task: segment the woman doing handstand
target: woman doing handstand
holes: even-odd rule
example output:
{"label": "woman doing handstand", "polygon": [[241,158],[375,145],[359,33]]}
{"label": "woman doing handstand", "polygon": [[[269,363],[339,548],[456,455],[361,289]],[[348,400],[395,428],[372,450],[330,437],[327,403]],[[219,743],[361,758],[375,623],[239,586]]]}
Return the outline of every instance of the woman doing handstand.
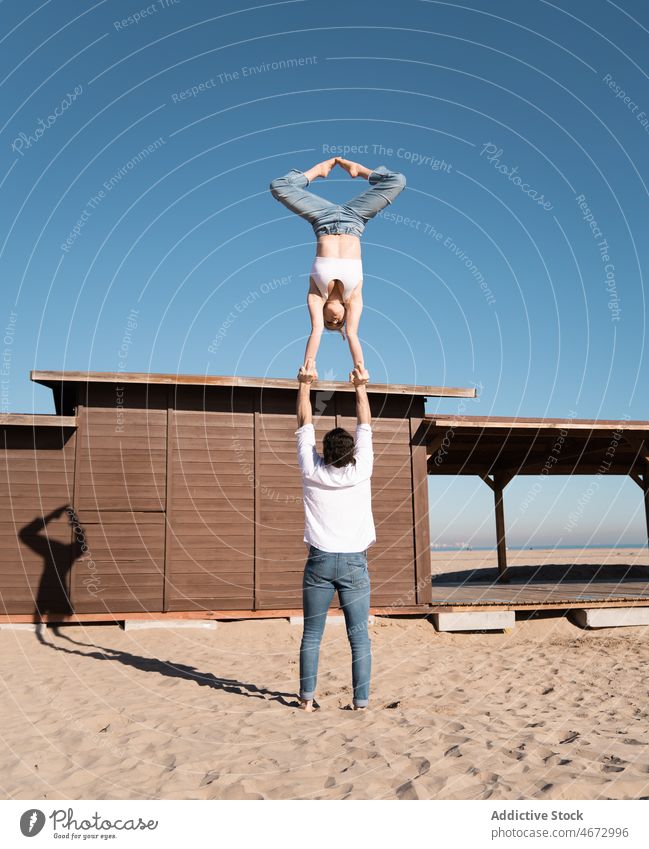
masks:
{"label": "woman doing handstand", "polygon": [[[364,367],[363,355],[358,336],[358,328],[363,306],[362,295],[362,266],[360,238],[367,222],[394,200],[406,186],[405,175],[380,166],[374,170],[339,157],[323,161],[304,172],[294,169],[284,176],[275,179],[269,184],[272,195],[294,213],[307,220],[312,226],[317,239],[316,253],[311,270],[307,302],[311,320],[311,333],[306,347],[304,361],[315,360],[324,328],[346,334],[354,366]],[[344,204],[335,204],[316,195],[306,189],[316,177],[326,178],[336,164],[343,168],[353,178],[360,177],[368,180],[371,187]]]}

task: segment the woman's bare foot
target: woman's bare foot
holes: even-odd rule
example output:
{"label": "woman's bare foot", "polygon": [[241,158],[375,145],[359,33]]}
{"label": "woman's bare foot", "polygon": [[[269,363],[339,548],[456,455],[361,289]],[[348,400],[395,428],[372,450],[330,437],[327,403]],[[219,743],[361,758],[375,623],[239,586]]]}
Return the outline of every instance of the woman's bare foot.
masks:
{"label": "woman's bare foot", "polygon": [[340,157],[336,157],[336,162],[353,178],[360,177],[368,179],[372,171],[372,170],[360,164]]}
{"label": "woman's bare foot", "polygon": [[310,169],[308,171],[304,172],[310,182],[318,177],[326,178],[332,169],[336,164],[336,157],[326,160],[315,165]]}
{"label": "woman's bare foot", "polygon": [[307,712],[314,712],[319,710],[320,706],[313,700],[305,700],[298,696],[298,708]]}
{"label": "woman's bare foot", "polygon": [[356,178],[359,175],[358,164],[346,159],[340,157],[336,157],[336,161],[352,178]]}
{"label": "woman's bare foot", "polygon": [[336,159],[335,157],[328,160],[323,161],[320,165],[322,166],[322,176],[326,178],[330,172],[336,165]]}

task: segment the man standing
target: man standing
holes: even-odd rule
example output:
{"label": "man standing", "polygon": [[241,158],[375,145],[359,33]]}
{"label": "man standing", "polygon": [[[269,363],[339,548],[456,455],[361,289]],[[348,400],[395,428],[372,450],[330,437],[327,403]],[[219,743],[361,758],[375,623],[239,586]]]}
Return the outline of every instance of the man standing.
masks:
{"label": "man standing", "polygon": [[311,712],[319,707],[314,703],[320,646],[328,609],[335,591],[338,591],[352,653],[353,709],[362,709],[368,706],[371,666],[371,645],[368,633],[370,582],[367,563],[367,550],[376,540],[371,504],[371,478],[373,467],[371,416],[366,385],[370,376],[360,363],[349,375],[356,392],[357,425],[355,438],[343,428],[334,428],[323,437],[323,456],[317,453],[310,397],[311,386],[317,378],[313,360],[308,360],[298,375],[297,422],[297,440],[298,458],[302,476],[305,517],[304,541],[309,547],[303,580],[304,629],[300,649],[300,707]]}

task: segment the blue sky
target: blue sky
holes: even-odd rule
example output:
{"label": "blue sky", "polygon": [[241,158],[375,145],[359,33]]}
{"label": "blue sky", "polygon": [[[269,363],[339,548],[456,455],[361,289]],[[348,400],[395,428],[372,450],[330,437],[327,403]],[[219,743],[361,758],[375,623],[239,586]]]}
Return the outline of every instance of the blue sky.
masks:
{"label": "blue sky", "polygon": [[[272,199],[267,183],[294,167],[304,169],[345,145],[357,148],[348,158],[404,171],[409,186],[386,215],[369,223],[363,238],[365,310],[360,331],[373,380],[480,387],[475,402],[430,399],[430,412],[623,419],[649,417],[647,397],[646,298],[649,111],[649,10],[644,2],[473,0],[469,2],[317,3],[309,0],[251,5],[223,2],[4,2],[0,5],[1,155],[0,168],[0,317],[9,331],[5,337],[3,410],[52,412],[50,393],[27,379],[30,368],[292,376],[300,362],[308,329],[304,295],[315,244],[311,228]],[[639,488],[619,477],[603,481],[569,540],[562,526],[589,481],[548,480],[532,508],[521,510],[531,479],[510,483],[506,502],[511,544],[634,542],[647,540]],[[430,483],[434,539],[492,544],[491,493],[483,483],[442,478]],[[346,346],[334,334],[324,339],[318,362],[320,374],[343,379],[349,367]],[[334,200],[343,200],[363,187],[338,170],[316,190]]]}

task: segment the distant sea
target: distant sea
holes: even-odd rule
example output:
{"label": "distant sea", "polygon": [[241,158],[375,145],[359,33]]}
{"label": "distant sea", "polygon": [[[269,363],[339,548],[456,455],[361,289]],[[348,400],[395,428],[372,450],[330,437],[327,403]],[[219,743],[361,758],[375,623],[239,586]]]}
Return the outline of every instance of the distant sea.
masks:
{"label": "distant sea", "polygon": [[[647,547],[647,541],[634,544],[601,543],[595,544],[571,545],[536,544],[529,546],[507,546],[507,550],[512,551],[545,550],[604,549],[602,548],[619,549],[633,549]],[[431,551],[462,551],[466,550],[477,551],[496,551],[496,546],[459,546],[431,545]]]}

